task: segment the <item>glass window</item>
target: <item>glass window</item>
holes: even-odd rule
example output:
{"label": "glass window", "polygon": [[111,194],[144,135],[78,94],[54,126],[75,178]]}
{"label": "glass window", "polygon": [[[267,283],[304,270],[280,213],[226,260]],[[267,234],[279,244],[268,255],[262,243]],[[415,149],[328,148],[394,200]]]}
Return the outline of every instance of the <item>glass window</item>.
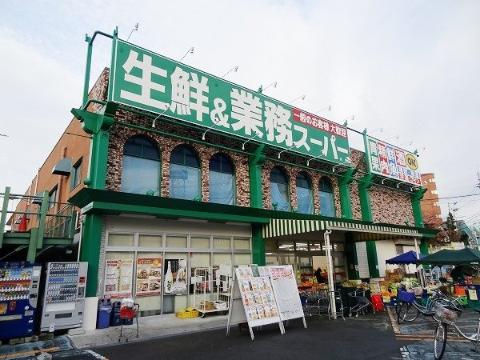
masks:
{"label": "glass window", "polygon": [[[136,273],[135,279],[136,281],[136,292],[135,301],[140,305],[140,309],[142,316],[147,316],[160,314],[161,308],[161,295],[163,274],[153,273],[152,270],[156,272],[158,270],[162,271],[162,253],[148,252],[137,252]],[[150,267],[142,266],[142,259],[159,259],[160,261],[159,265]],[[150,271],[146,278],[140,275],[142,270]],[[141,293],[145,291],[147,295]],[[144,290],[148,287],[148,291]],[[153,294],[149,293],[153,291]]]}
{"label": "glass window", "polygon": [[51,190],[49,194],[49,200],[48,198],[49,204],[49,208],[53,208],[54,207],[57,200],[57,186],[55,186],[54,189]]}
{"label": "glass window", "polygon": [[162,236],[160,235],[139,235],[138,244],[139,247],[148,247],[157,248],[162,247]]}
{"label": "glass window", "polygon": [[191,240],[191,248],[200,249],[209,249],[210,247],[210,237],[193,237],[192,235]]}
{"label": "glass window", "polygon": [[272,206],[274,210],[287,211],[291,210],[290,209],[289,195],[288,188],[288,177],[282,169],[278,167],[274,167],[271,172],[270,177],[271,198],[272,202]]}
{"label": "glass window", "polygon": [[250,239],[248,238],[234,238],[234,248],[238,250],[250,250]]}
{"label": "glass window", "polygon": [[230,253],[226,254],[222,254],[214,253],[213,256],[213,266],[227,265],[231,265],[232,263],[232,256]]}
{"label": "glass window", "polygon": [[112,246],[119,247],[121,246],[126,247],[130,246],[130,247],[134,245],[134,238],[133,234],[109,234],[108,237],[108,246]]}
{"label": "glass window", "polygon": [[167,235],[166,240],[166,247],[169,248],[186,248],[187,246],[187,236]]}
{"label": "glass window", "polygon": [[234,257],[234,265],[246,265],[251,264],[251,255],[249,254],[235,254]]}
{"label": "glass window", "polygon": [[231,239],[229,238],[220,238],[214,237],[214,249],[231,249]]}
{"label": "glass window", "polygon": [[143,136],[133,136],[127,140],[124,147],[123,166],[122,174],[121,191],[131,193],[151,195],[159,195],[160,181],[160,153],[155,143]]}
{"label": "glass window", "polygon": [[175,198],[191,200],[201,200],[200,175],[200,162],[196,153],[189,147],[185,145],[178,145],[172,152],[170,162],[170,197]]}
{"label": "glass window", "polygon": [[209,198],[210,202],[224,204],[233,205],[235,202],[235,179],[233,166],[231,161],[228,156],[218,153],[211,157],[209,168]]}
{"label": "glass window", "polygon": [[330,179],[326,177],[321,177],[319,185],[320,209],[320,214],[324,216],[335,217],[335,210],[334,199],[333,188]]}
{"label": "glass window", "polygon": [[77,187],[80,183],[81,179],[81,169],[82,159],[81,159],[77,161],[77,163],[72,167],[70,187],[72,190]]}
{"label": "glass window", "polygon": [[305,173],[301,172],[297,175],[296,182],[296,188],[298,208],[298,213],[309,214],[313,214],[313,197],[311,185],[311,182],[308,176]]}

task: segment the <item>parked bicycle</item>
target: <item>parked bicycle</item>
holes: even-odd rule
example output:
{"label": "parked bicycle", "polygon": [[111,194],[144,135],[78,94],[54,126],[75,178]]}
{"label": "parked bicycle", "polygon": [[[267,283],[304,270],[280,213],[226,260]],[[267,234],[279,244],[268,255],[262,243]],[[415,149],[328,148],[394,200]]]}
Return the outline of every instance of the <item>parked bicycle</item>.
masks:
{"label": "parked bicycle", "polygon": [[398,296],[398,302],[396,306],[397,322],[399,324],[404,321],[407,322],[412,322],[416,320],[420,314],[427,316],[434,316],[436,305],[451,306],[455,308],[461,308],[458,300],[445,294],[438,290],[434,290],[432,295],[423,302],[421,298],[418,298],[412,293],[404,291],[399,291]]}
{"label": "parked bicycle", "polygon": [[[434,358],[438,360],[442,359],[445,351],[447,340],[447,334],[448,326],[451,326],[455,332],[463,338],[474,343],[477,351],[480,338],[480,318],[479,318],[476,333],[469,335],[466,334],[455,324],[463,310],[456,306],[451,305],[437,306],[433,317],[437,324],[434,335]],[[478,313],[480,313],[480,309],[472,309]]]}

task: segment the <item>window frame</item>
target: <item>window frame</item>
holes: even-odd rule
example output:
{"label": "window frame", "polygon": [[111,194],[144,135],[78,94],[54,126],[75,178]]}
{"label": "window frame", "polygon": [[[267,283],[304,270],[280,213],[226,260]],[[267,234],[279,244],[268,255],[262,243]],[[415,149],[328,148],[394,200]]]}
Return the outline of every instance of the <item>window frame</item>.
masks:
{"label": "window frame", "polygon": [[[212,202],[210,196],[211,192],[211,186],[210,175],[212,172],[216,172],[218,171],[212,171],[210,168],[212,160],[217,156],[222,156],[226,158],[230,163],[232,169],[232,173],[231,174],[233,179],[232,183],[233,203],[231,204],[223,204],[226,205],[236,205],[237,195],[236,179],[237,181],[236,174],[236,169],[233,161],[230,156],[226,154],[221,152],[217,152],[210,157],[208,170],[209,172],[209,203],[222,204],[224,203],[220,203]],[[218,172],[220,173],[230,174],[231,173],[222,172]]]}
{"label": "window frame", "polygon": [[78,186],[81,184],[81,174],[83,157],[80,157],[72,167],[72,171],[70,175],[70,191],[72,191]]}
{"label": "window frame", "polygon": [[[319,206],[320,214],[321,216],[332,217],[336,217],[337,209],[336,211],[335,200],[335,195],[333,183],[331,179],[327,176],[321,176],[319,180],[318,185]],[[331,194],[331,200],[333,212],[333,215],[326,215],[322,213],[322,208],[321,193],[326,193]],[[326,191],[322,190],[322,185],[321,187],[322,182],[325,178],[326,180],[330,186],[330,191]]]}
{"label": "window frame", "polygon": [[[276,211],[291,211],[292,207],[290,195],[290,179],[287,171],[283,168],[279,166],[275,166],[270,170],[269,179],[270,193],[270,197],[272,208]],[[275,207],[273,202],[272,189],[272,174],[275,169],[279,170],[285,177],[287,189],[287,192],[286,190],[287,195],[288,209],[286,210],[280,210],[276,208]]]}
{"label": "window frame", "polygon": [[184,199],[182,200],[198,201],[196,200],[199,196],[199,201],[202,201],[202,179],[203,175],[202,166],[202,161],[200,155],[193,146],[185,143],[181,143],[174,147],[170,153],[168,167],[169,173],[169,198],[176,199],[182,199],[178,197],[172,197],[172,188],[171,165],[173,164],[193,168],[193,167],[185,164],[185,158],[184,160],[184,164],[173,163],[172,160],[173,153],[178,149],[183,147],[191,150],[195,154],[198,161],[198,171],[199,175],[198,184],[198,190],[199,190],[198,194],[199,195],[192,199]]}
{"label": "window frame", "polygon": [[[161,196],[162,178],[162,153],[160,149],[156,140],[144,135],[140,134],[136,134],[131,136],[127,139],[123,145],[122,154],[122,169],[120,187],[120,191],[123,191],[123,181],[125,173],[125,166],[124,168],[125,161],[125,157],[134,158],[145,160],[154,161],[158,162],[158,172],[157,176],[158,182],[158,186],[155,192],[159,194],[153,196]],[[155,149],[158,155],[158,159],[154,159],[149,157],[143,157],[134,155],[126,154],[126,148],[129,140],[134,138],[142,138],[147,140]],[[135,194],[146,195],[142,193],[133,193]]]}
{"label": "window frame", "polygon": [[[295,180],[295,189],[297,204],[297,212],[299,212],[299,205],[298,188],[299,188],[298,184],[298,180],[299,176],[303,176],[305,180],[308,184],[309,185],[308,190],[309,190],[310,198],[311,212],[301,213],[304,214],[314,214],[314,201],[313,186],[311,177],[305,172],[301,171],[297,173]],[[303,188],[306,189],[308,188]]]}

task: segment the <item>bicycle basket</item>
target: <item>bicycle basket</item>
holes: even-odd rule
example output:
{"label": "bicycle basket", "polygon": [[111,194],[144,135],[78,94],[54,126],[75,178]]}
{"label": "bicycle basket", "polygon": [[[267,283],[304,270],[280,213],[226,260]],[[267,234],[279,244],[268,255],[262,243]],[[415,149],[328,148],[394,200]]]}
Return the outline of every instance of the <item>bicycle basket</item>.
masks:
{"label": "bicycle basket", "polygon": [[404,291],[399,291],[398,296],[398,300],[408,303],[412,303],[414,302],[416,298],[415,294],[410,292]]}
{"label": "bicycle basket", "polygon": [[442,322],[449,323],[453,323],[457,320],[459,315],[458,312],[454,311],[442,306],[437,306],[435,310],[435,318],[436,318]]}

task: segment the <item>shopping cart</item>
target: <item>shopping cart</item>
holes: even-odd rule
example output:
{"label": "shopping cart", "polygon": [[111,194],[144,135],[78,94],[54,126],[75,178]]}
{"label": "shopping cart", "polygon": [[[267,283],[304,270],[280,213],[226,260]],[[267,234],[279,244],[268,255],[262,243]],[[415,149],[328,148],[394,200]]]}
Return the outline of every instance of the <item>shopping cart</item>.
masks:
{"label": "shopping cart", "polygon": [[[139,338],[139,324],[138,320],[139,310],[139,304],[134,303],[132,299],[123,299],[121,303],[120,311],[119,315],[121,324],[120,331],[120,335],[118,341],[119,343],[123,336],[123,326],[128,322],[132,322],[135,317],[136,323],[136,337]],[[128,337],[125,337],[125,341],[128,342]]]}
{"label": "shopping cart", "polygon": [[329,303],[328,292],[326,289],[312,288],[313,289],[303,290],[300,294],[304,315],[307,316],[317,316],[324,315],[328,314],[329,307]]}
{"label": "shopping cart", "polygon": [[375,310],[370,300],[367,298],[365,290],[360,290],[360,289],[348,294],[351,299],[350,303],[353,304],[349,309],[349,317],[353,316],[357,317],[360,315],[364,315],[372,311],[375,313]]}

